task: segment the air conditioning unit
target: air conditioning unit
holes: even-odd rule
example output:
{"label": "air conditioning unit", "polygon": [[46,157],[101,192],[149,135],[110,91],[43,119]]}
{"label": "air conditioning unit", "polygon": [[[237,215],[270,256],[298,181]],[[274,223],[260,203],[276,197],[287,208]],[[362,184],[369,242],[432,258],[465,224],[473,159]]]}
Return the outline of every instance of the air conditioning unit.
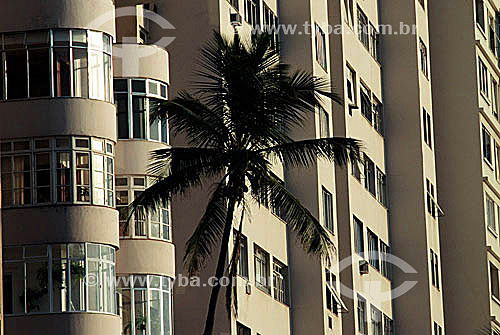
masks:
{"label": "air conditioning unit", "polygon": [[252,290],[252,288],[250,282],[247,281],[245,285],[246,293],[246,294],[250,295]]}
{"label": "air conditioning unit", "polygon": [[240,14],[236,13],[230,13],[230,24],[234,27],[241,26],[242,24],[242,18]]}
{"label": "air conditioning unit", "polygon": [[369,263],[365,260],[360,260],[359,263],[359,270],[361,275],[368,274],[369,272]]}

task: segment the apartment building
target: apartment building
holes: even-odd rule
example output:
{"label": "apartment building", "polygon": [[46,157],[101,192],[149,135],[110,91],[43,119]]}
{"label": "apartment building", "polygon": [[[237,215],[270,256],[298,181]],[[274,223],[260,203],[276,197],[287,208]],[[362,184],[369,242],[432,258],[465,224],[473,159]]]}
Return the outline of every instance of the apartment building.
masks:
{"label": "apartment building", "polygon": [[332,54],[330,78],[333,86],[343,95],[345,102],[344,106],[334,105],[334,135],[360,139],[364,146],[364,153],[361,164],[352,164],[347,168],[336,168],[339,244],[340,277],[342,298],[348,310],[342,317],[343,321],[342,334],[393,334],[393,313],[391,289],[391,265],[389,261],[391,250],[391,241],[388,220],[387,172],[386,135],[384,124],[384,83],[378,27],[381,22],[381,3],[362,1],[330,1],[329,16],[332,24],[343,27],[343,34],[330,34],[330,49]]}
{"label": "apartment building", "polygon": [[[147,151],[168,146],[168,126],[160,122],[149,124],[149,108],[155,101],[168,99],[168,55],[165,50],[143,44],[147,40],[132,37],[141,35],[144,25],[142,6],[131,12],[120,12],[112,0],[71,1],[54,0],[46,2],[17,1],[2,4],[0,31],[1,68],[0,73],[0,151],[1,155],[3,271],[5,326],[7,334],[153,334],[166,335],[172,333],[172,280],[175,275],[174,256],[169,208],[161,208],[147,217],[136,217],[128,227],[116,208],[127,204],[151,182],[146,170]],[[115,11],[122,20],[115,22]],[[116,79],[113,86],[113,62]],[[121,45],[125,36],[127,45]]]}
{"label": "apartment building", "polygon": [[[383,35],[382,63],[385,98],[384,108],[385,114],[387,162],[389,178],[390,227],[392,254],[408,264],[412,269],[408,268],[395,258],[393,264],[393,304],[395,332],[409,334],[429,334],[440,335],[444,333],[443,292],[447,285],[442,279],[441,263],[440,230],[445,225],[438,219],[444,214],[438,203],[438,195],[443,194],[437,189],[436,158],[440,152],[434,136],[440,133],[440,125],[435,122],[435,110],[432,99],[432,80],[435,76],[431,75],[429,51],[433,49],[430,45],[428,15],[432,1],[418,0],[403,0],[382,7],[381,18],[384,24],[389,24],[400,33]],[[416,283],[411,289],[400,296],[399,290],[412,282]],[[401,28],[401,21],[406,27]],[[452,334],[456,332],[445,330]]]}
{"label": "apartment building", "polygon": [[500,1],[463,1],[458,7],[455,1],[429,1],[430,21],[430,49],[434,112],[436,154],[437,184],[440,205],[446,215],[440,219],[441,237],[441,252],[445,322],[446,331],[451,334],[471,334],[492,324],[499,326],[500,310],[498,269],[500,265],[500,246],[498,238],[498,211],[500,184],[500,174],[499,161],[500,125],[498,117],[498,86],[500,74],[499,62],[500,58],[498,32]]}

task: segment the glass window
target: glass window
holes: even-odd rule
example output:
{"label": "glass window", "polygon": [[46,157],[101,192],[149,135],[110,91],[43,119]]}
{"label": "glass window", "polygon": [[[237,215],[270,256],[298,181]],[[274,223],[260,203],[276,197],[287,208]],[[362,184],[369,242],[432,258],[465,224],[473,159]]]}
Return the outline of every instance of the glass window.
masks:
{"label": "glass window", "polygon": [[134,95],[133,100],[133,138],[140,139],[145,139],[146,137],[146,98],[140,97],[135,97]]}
{"label": "glass window", "polygon": [[390,251],[390,247],[384,243],[385,242],[380,241],[380,247],[381,267],[381,271],[382,275],[386,277],[387,279],[391,279],[391,273],[392,275],[391,266],[392,262],[390,260],[390,255],[391,257]]}
{"label": "glass window", "polygon": [[488,132],[484,126],[482,128],[482,143],[483,157],[487,162],[491,164],[492,162],[492,141],[490,133]]}
{"label": "glass window", "polygon": [[331,193],[324,188],[322,188],[323,210],[323,216],[324,224],[327,229],[332,232],[334,231],[333,212],[333,197]]}
{"label": "glass window", "polygon": [[385,206],[386,204],[387,206],[386,184],[386,177],[384,173],[380,171],[380,170],[377,166],[376,171],[377,169],[377,200]]}
{"label": "glass window", "polygon": [[150,139],[158,141],[160,140],[159,135],[159,130],[160,132],[159,125],[160,121],[157,119],[153,119],[153,114],[157,105],[157,102],[152,99],[149,99],[149,110],[150,130]]}
{"label": "glass window", "polygon": [[287,304],[288,302],[288,268],[283,264],[275,259],[274,258],[273,267],[273,294],[275,299],[282,303]]}
{"label": "glass window", "polygon": [[88,153],[77,152],[76,155],[76,200],[83,202],[90,202],[90,154]]}
{"label": "glass window", "polygon": [[368,334],[367,319],[366,300],[360,296],[358,295],[357,313],[358,321],[358,332],[361,334],[366,335]]}
{"label": "glass window", "polygon": [[88,84],[88,55],[86,49],[73,49],[73,96],[87,98],[88,96],[89,85]]}
{"label": "glass window", "polygon": [[491,295],[498,299],[500,299],[499,279],[499,271],[497,267],[495,267],[491,262],[490,264],[490,281]]}
{"label": "glass window", "polygon": [[7,90],[7,99],[24,99],[28,97],[27,77],[27,51],[24,49],[20,50],[13,50],[5,52],[6,62]]}
{"label": "glass window", "polygon": [[372,305],[371,306],[371,326],[373,331],[373,335],[383,335],[382,332],[382,315],[381,311],[376,308]]}
{"label": "glass window", "polygon": [[315,36],[316,40],[316,59],[323,69],[327,70],[327,59],[326,42],[326,38],[325,34],[321,28],[316,24],[315,26],[316,32]]}
{"label": "glass window", "polygon": [[[242,233],[241,235],[240,244],[240,249],[239,254],[240,252],[238,267],[238,275],[241,275],[240,276],[248,279],[248,244],[246,236],[245,237]],[[234,245],[236,246],[237,241],[237,237],[238,231],[234,230]]]}
{"label": "glass window", "polygon": [[475,0],[476,18],[476,23],[480,26],[483,31],[485,31],[485,21],[484,4],[484,0]]}
{"label": "glass window", "polygon": [[367,229],[368,241],[369,262],[375,269],[380,270],[379,255],[379,241],[378,237],[374,233]]}
{"label": "glass window", "polygon": [[496,227],[495,208],[496,206],[494,201],[493,200],[490,196],[486,194],[486,220],[488,228],[489,228],[495,232],[496,232]]}
{"label": "glass window", "polygon": [[364,167],[365,183],[365,187],[368,191],[374,195],[375,195],[375,165],[371,159],[365,154],[364,157]]}
{"label": "glass window", "polygon": [[146,85],[144,80],[132,80],[132,92],[137,93],[146,93]]}
{"label": "glass window", "polygon": [[393,327],[393,320],[386,315],[384,313],[384,335],[392,335],[394,334]]}
{"label": "glass window", "polygon": [[[17,248],[20,252],[14,253],[8,248],[4,249],[4,268],[5,273],[4,282],[5,291],[4,298],[4,306],[6,314],[19,314],[44,313],[72,311],[90,311],[116,313],[114,278],[115,274],[115,250],[109,246],[88,245],[88,250],[86,254],[84,244],[56,244],[45,246],[28,246]],[[85,267],[87,257],[88,268]],[[85,295],[88,291],[88,301]],[[17,299],[24,296],[26,299]],[[102,252],[98,253],[100,247]],[[22,252],[24,248],[24,257]],[[51,272],[49,277],[49,268]]]}
{"label": "glass window", "polygon": [[237,323],[237,335],[251,335],[251,329],[238,322]]}
{"label": "glass window", "polygon": [[326,138],[330,136],[330,131],[329,116],[328,112],[324,109],[320,107],[319,112],[320,138]]}
{"label": "glass window", "polygon": [[172,315],[172,302],[171,279],[167,277],[155,276],[133,275],[125,277],[119,277],[118,281],[121,285],[118,289],[122,297],[122,302],[120,306],[122,321],[123,334],[132,335],[144,335],[148,334],[163,335],[171,335]]}
{"label": "glass window", "polygon": [[[89,51],[89,86],[90,98],[101,100],[105,100],[105,84],[104,61],[104,56],[102,52],[94,51]],[[102,38],[100,38],[101,44],[102,48]],[[107,74],[109,77],[109,72]]]}
{"label": "glass window", "polygon": [[261,289],[270,294],[269,271],[269,254],[255,244],[254,249],[255,273],[256,286]]}
{"label": "glass window", "polygon": [[364,234],[363,225],[362,221],[358,219],[355,217],[353,217],[354,224],[355,238],[355,252],[361,255],[364,255]]}
{"label": "glass window", "polygon": [[48,48],[44,48],[40,49],[28,49],[29,65],[29,96],[33,98],[34,97],[46,97],[50,96],[50,54]]}
{"label": "glass window", "polygon": [[51,198],[51,172],[52,168],[51,163],[52,161],[50,152],[46,152],[42,153],[36,153],[35,157],[36,171],[35,175],[36,191],[36,203],[50,203],[52,199]]}
{"label": "glass window", "polygon": [[70,86],[71,88],[70,79],[71,75],[70,54],[70,50],[66,48],[55,48],[53,51],[53,74],[54,92],[54,96],[59,97],[66,96],[70,96]]}

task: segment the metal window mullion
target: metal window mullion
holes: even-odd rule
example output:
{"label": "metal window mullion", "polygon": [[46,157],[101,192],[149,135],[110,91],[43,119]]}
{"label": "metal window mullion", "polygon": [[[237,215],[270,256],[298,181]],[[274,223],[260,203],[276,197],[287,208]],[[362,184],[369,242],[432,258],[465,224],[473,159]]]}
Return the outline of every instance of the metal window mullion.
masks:
{"label": "metal window mullion", "polygon": [[151,307],[152,299],[150,299],[150,293],[152,293],[152,291],[150,285],[150,277],[148,274],[146,277],[146,301],[147,299],[146,308],[146,312],[147,318],[146,316],[147,324],[146,328],[147,330],[147,334],[150,334],[151,332],[151,318],[150,311]]}
{"label": "metal window mullion", "polygon": [[25,248],[23,246],[23,261],[24,279],[24,313],[27,314],[27,266],[26,262],[24,258],[24,250]]}
{"label": "metal window mullion", "polygon": [[3,74],[3,79],[0,85],[2,85],[4,89],[3,90],[3,94],[0,98],[0,100],[6,100],[7,94],[7,83],[6,64],[6,54],[5,52],[1,52],[0,59],[1,63],[0,74],[4,73]]}
{"label": "metal window mullion", "polygon": [[52,266],[52,246],[48,245],[48,273],[49,289],[48,287],[49,293],[49,310],[50,312],[54,312],[53,308],[53,287]]}
{"label": "metal window mullion", "polygon": [[26,85],[27,89],[27,97],[29,100],[30,96],[30,80],[29,61],[29,54],[27,46],[25,46],[26,60],[26,65],[27,77],[25,78],[27,81]]}
{"label": "metal window mullion", "polygon": [[132,83],[132,79],[127,79],[128,93],[127,92],[128,108],[128,118],[129,130],[129,139],[133,139],[133,126],[134,128],[133,121],[133,102]]}
{"label": "metal window mullion", "polygon": [[[150,100],[151,99],[146,96],[145,98],[145,102],[144,106],[145,110],[145,134],[146,140],[150,140],[151,138],[150,120],[149,118],[150,106],[149,102]],[[146,91],[148,90],[149,86],[148,81],[146,81]]]}

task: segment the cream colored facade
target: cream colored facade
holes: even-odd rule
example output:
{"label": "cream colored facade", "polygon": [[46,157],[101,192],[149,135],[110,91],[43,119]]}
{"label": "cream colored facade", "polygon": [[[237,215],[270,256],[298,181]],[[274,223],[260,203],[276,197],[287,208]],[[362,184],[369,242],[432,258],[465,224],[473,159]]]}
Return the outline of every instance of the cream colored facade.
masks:
{"label": "cream colored facade", "polygon": [[[490,324],[499,325],[500,307],[497,290],[498,278],[494,276],[499,266],[498,217],[496,213],[499,201],[499,185],[498,144],[500,140],[500,124],[498,120],[498,86],[500,71],[498,60],[498,13],[500,1],[465,1],[458,8],[453,1],[430,2],[431,57],[432,61],[433,92],[436,132],[438,188],[441,206],[446,215],[440,220],[444,288],[443,292],[446,330],[453,334],[467,334],[486,327]],[[445,12],[453,13],[445,25],[441,18]]]}

